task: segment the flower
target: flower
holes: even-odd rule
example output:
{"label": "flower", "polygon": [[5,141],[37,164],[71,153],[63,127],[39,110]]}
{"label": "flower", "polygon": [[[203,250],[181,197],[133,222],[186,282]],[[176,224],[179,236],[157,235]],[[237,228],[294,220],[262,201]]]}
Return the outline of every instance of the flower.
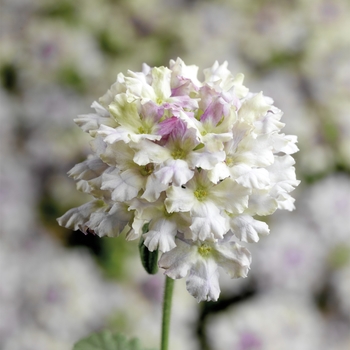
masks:
{"label": "flower", "polygon": [[227,68],[227,62],[220,65],[216,61],[212,67],[204,70],[204,81],[200,82],[197,77],[198,66],[187,66],[180,58],[170,61],[169,68],[143,66],[142,72],[129,72],[126,76],[121,73],[106,94],[92,104],[96,113],[79,116],[75,121],[83,130],[91,135],[93,156],[75,166],[69,173],[77,182],[78,189],[95,197],[91,202],[70,210],[57,221],[65,227],[101,236],[116,236],[125,232],[127,240],[142,237],[149,251],[161,250],[159,265],[171,279],[187,277],[187,290],[198,300],[217,300],[219,296],[218,267],[222,267],[232,278],[246,277],[250,266],[251,256],[244,243],[258,242],[259,236],[270,233],[267,224],[253,217],[269,215],[278,209],[294,210],[294,200],[289,194],[299,183],[295,176],[294,161],[291,155],[298,150],[296,137],[280,133],[284,125],[281,121],[282,112],[274,106],[272,100],[261,93],[251,93],[243,84],[244,75],[233,75]]}
{"label": "flower", "polygon": [[217,313],[213,313],[206,318],[205,326],[205,330],[210,348],[219,350],[232,349],[242,350],[293,349],[310,349],[323,348],[323,344],[326,344],[324,334],[328,333],[327,326],[323,319],[319,311],[315,306],[311,299],[303,295],[294,295],[290,293],[275,291],[276,292],[254,296],[250,299],[228,307],[224,311]]}
{"label": "flower", "polygon": [[220,292],[219,283],[218,279],[219,275],[218,267],[222,267],[230,276],[231,278],[246,277],[248,272],[251,261],[251,257],[249,251],[245,248],[234,242],[224,239],[213,242],[197,240],[195,241],[182,239],[180,234],[176,242],[176,247],[164,254],[160,257],[159,265],[166,270],[165,274],[174,279],[186,277],[188,275],[186,283],[188,291],[199,301],[205,300],[209,301],[218,299]]}

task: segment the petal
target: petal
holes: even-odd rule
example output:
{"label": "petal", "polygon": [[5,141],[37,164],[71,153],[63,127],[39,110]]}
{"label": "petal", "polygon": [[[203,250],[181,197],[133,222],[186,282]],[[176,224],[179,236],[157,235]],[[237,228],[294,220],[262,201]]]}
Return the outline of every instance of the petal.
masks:
{"label": "petal", "polygon": [[101,189],[106,190],[112,191],[112,200],[121,202],[129,200],[137,196],[139,191],[143,186],[145,182],[145,178],[135,169],[131,169],[121,172],[117,169],[113,169],[115,170],[103,174],[103,181]]}
{"label": "petal", "polygon": [[101,124],[107,125],[112,127],[116,127],[117,125],[116,121],[112,118],[110,116],[109,112],[105,108],[95,101],[91,106],[98,113],[94,114],[90,114],[80,115],[73,120],[84,132],[88,132],[92,133],[99,128]]}
{"label": "petal", "polygon": [[200,86],[201,84],[197,77],[199,67],[195,65],[191,65],[187,66],[180,58],[177,58],[176,61],[172,60],[170,60],[170,68],[172,71],[172,87],[174,88],[178,86],[178,81],[179,77],[190,79],[196,86]]}
{"label": "petal", "polygon": [[194,195],[192,191],[181,187],[172,186],[166,191],[167,195],[165,202],[166,209],[169,213],[176,212],[185,212],[190,211],[193,206],[195,199]]}
{"label": "petal", "polygon": [[141,198],[145,199],[150,202],[154,202],[158,199],[162,192],[167,190],[169,186],[170,185],[166,184],[159,183],[159,180],[154,176],[156,175],[152,174],[147,177],[147,179],[144,192],[141,196]]}
{"label": "petal", "polygon": [[163,184],[172,184],[176,186],[180,186],[187,183],[194,175],[194,171],[189,169],[188,164],[186,161],[179,159],[173,160],[175,159],[169,159],[163,164],[161,168],[154,173],[156,178]]}
{"label": "petal", "polygon": [[163,253],[158,263],[159,267],[165,269],[165,274],[171,278],[176,279],[186,277],[192,266],[196,261],[196,257],[198,249],[197,245],[191,245],[181,240],[175,239],[176,247],[173,249],[165,253]]}
{"label": "petal", "polygon": [[100,158],[96,157],[93,157],[95,158],[85,160],[85,161],[75,165],[68,173],[68,175],[76,180],[90,180],[102,175],[102,174],[108,167],[108,165],[103,162]]}
{"label": "petal", "polygon": [[86,223],[89,219],[92,213],[97,212],[104,211],[108,208],[104,202],[100,200],[93,200],[79,207],[70,209],[64,215],[57,219],[59,225],[73,230],[80,230],[84,233],[86,230]]}
{"label": "petal", "polygon": [[224,234],[228,231],[228,223],[227,218],[222,216],[219,209],[214,203],[206,202],[195,205],[191,211],[192,223],[190,227],[192,234],[192,240],[211,240],[223,238]]}
{"label": "petal", "polygon": [[292,157],[288,155],[283,155],[285,156],[275,156],[274,163],[268,167],[266,168],[269,172],[272,183],[276,183],[287,180],[294,181],[296,180],[295,168],[293,166],[295,163],[295,161]]}
{"label": "petal", "polygon": [[114,119],[118,122],[118,124],[128,129],[135,131],[142,127],[142,123],[138,111],[138,104],[135,102],[132,103],[128,101],[128,98],[126,94],[122,93],[115,96],[114,100],[109,106],[109,111]]}
{"label": "petal", "polygon": [[192,152],[191,152],[187,158],[188,161],[191,165],[191,167],[195,167],[200,168],[207,170],[213,169],[219,162],[223,162],[224,161],[226,157],[226,153],[223,151],[209,152],[206,148],[202,148],[196,151]]}
{"label": "petal", "polygon": [[217,301],[220,294],[219,279],[219,274],[218,267],[216,263],[213,259],[209,258],[201,258],[197,260],[195,265],[190,269],[190,273],[186,281],[186,287],[189,293],[196,298],[198,302],[203,301]]}
{"label": "petal", "polygon": [[241,246],[234,242],[230,242],[222,244],[215,244],[215,259],[218,265],[222,267],[225,271],[231,278],[246,277],[250,268],[251,260],[251,255],[249,251],[245,247]]}
{"label": "petal", "polygon": [[274,213],[277,209],[278,208],[278,204],[277,200],[270,195],[269,190],[253,190],[253,191],[249,198],[249,201],[247,213],[248,213],[252,215],[262,215],[260,216],[270,215]]}
{"label": "petal", "polygon": [[154,89],[149,84],[147,81],[147,78],[145,74],[141,73],[136,73],[129,70],[128,73],[131,76],[125,77],[125,83],[127,88],[127,92],[129,95],[133,95],[139,97],[145,102],[151,100],[155,101],[156,99],[156,95]]}
{"label": "petal", "polygon": [[260,135],[256,137],[251,135],[243,138],[238,145],[236,152],[233,157],[235,163],[239,163],[246,164],[252,167],[265,167],[273,164],[274,160],[274,156],[273,152],[272,141],[268,135]]}
{"label": "petal", "polygon": [[293,135],[278,134],[276,133],[272,135],[272,138],[274,150],[275,153],[282,152],[286,153],[287,154],[291,154],[295,153],[299,150],[296,144],[297,142],[297,136]]}
{"label": "petal", "polygon": [[244,242],[250,243],[259,241],[259,236],[262,235],[264,236],[269,234],[269,229],[268,225],[264,222],[256,220],[250,215],[240,215],[235,217],[230,220],[230,225],[233,232],[238,239]]}
{"label": "petal", "polygon": [[119,73],[117,76],[117,80],[103,96],[99,98],[99,101],[101,105],[107,108],[110,103],[114,100],[115,96],[121,93],[125,93],[126,92],[125,81],[124,79],[125,77],[123,73]]}
{"label": "petal", "polygon": [[110,144],[112,144],[119,141],[122,141],[126,143],[130,142],[130,138],[129,137],[130,132],[127,128],[121,127],[113,128],[105,125],[101,125],[99,129],[97,131],[98,134],[103,136],[104,137],[104,141]]}
{"label": "petal", "polygon": [[144,243],[151,252],[158,248],[161,252],[166,252],[176,247],[175,241],[175,237],[177,232],[177,226],[175,222],[162,218],[160,219],[152,220],[149,227],[149,231],[144,235],[145,239]]}
{"label": "petal", "polygon": [[142,140],[136,144],[131,144],[131,146],[135,151],[135,155],[133,159],[134,162],[139,165],[146,165],[150,163],[154,163],[158,164],[163,162],[170,158],[171,158],[170,152],[168,149],[148,140]]}
{"label": "petal", "polygon": [[171,77],[171,70],[165,67],[154,67],[152,70],[152,86],[157,97],[163,101],[167,100],[170,97],[171,93],[170,83]]}
{"label": "petal", "polygon": [[98,212],[92,213],[90,219],[86,224],[89,228],[93,230],[97,235],[101,237],[105,236],[114,237],[118,236],[125,228],[128,224],[132,218],[132,212],[128,211],[128,207],[124,204],[120,203],[115,203],[112,207],[108,212]]}
{"label": "petal", "polygon": [[251,190],[242,186],[235,181],[229,178],[224,179],[224,180],[210,188],[209,199],[214,203],[220,208],[224,208],[226,210],[231,213],[241,213],[247,208],[248,204],[248,200]]}
{"label": "petal", "polygon": [[270,184],[270,180],[269,173],[266,169],[262,168],[253,168],[245,164],[239,164],[230,168],[230,173],[233,179],[235,179],[237,183],[247,188],[256,188],[261,189],[265,188]]}
{"label": "petal", "polygon": [[221,163],[217,163],[212,169],[208,171],[208,177],[210,180],[212,182],[216,184],[217,183],[221,180],[222,180],[230,176],[230,168],[223,162],[219,162]]}
{"label": "petal", "polygon": [[266,134],[274,132],[277,132],[282,129],[285,125],[284,123],[280,122],[281,117],[283,113],[278,109],[273,107],[271,107],[269,111],[267,113],[254,123],[255,128],[254,132],[258,134]]}
{"label": "petal", "polygon": [[254,122],[266,114],[269,109],[272,108],[270,104],[266,102],[266,100],[263,95],[262,92],[261,92],[244,101],[238,113],[239,117],[245,121],[249,123],[253,123]]}

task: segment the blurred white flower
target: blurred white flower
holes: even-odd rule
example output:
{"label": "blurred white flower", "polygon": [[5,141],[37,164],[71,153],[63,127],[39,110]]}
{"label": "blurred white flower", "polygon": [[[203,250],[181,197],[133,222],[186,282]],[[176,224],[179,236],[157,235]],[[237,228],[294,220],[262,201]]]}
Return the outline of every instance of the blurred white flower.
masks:
{"label": "blurred white flower", "polygon": [[[5,322],[0,322],[0,346],[4,349],[46,349],[42,344],[51,343],[61,349],[58,345],[71,347],[75,341],[91,332],[105,326],[108,317],[115,311],[122,308],[125,303],[122,288],[111,282],[106,281],[88,251],[70,251],[59,246],[46,236],[39,234],[33,234],[21,243],[21,249],[12,250],[10,255],[10,245],[3,241],[0,261],[1,279],[4,283],[0,288],[0,311]],[[25,347],[21,347],[22,342],[27,342]],[[103,294],[103,300],[99,299]]]}
{"label": "blurred white flower", "polygon": [[324,339],[323,340],[324,325],[318,312],[314,305],[307,299],[299,298],[290,295],[273,293],[250,299],[236,306],[232,306],[223,312],[210,316],[206,323],[206,331],[208,335],[208,341],[211,347],[216,350],[236,349],[239,350],[274,350],[283,349],[287,350],[302,349],[327,349],[322,346]]}
{"label": "blurred white flower", "polygon": [[350,246],[349,242],[350,234],[349,225],[350,203],[350,179],[347,174],[336,173],[315,183],[307,189],[300,202],[300,207],[305,210],[316,229],[317,233],[323,242],[330,248],[342,246]]}
{"label": "blurred white flower", "polygon": [[227,69],[227,61],[221,65],[216,61],[212,67],[204,70],[204,82],[197,80],[198,66],[187,66],[180,58],[170,61],[170,67],[150,67],[144,64],[142,72],[128,71],[127,75],[119,74],[116,82],[99,101],[92,104],[96,113],[80,116],[74,121],[93,137],[92,149],[95,154],[84,162],[75,166],[69,173],[77,182],[78,189],[93,196],[94,200],[77,208],[71,209],[58,220],[61,226],[101,236],[116,236],[123,232],[128,239],[136,239],[142,235],[144,227],[148,225],[144,243],[151,251],[158,249],[164,253],[159,264],[171,278],[187,277],[187,289],[198,300],[217,300],[220,292],[217,276],[217,266],[223,266],[231,277],[246,277],[250,263],[250,253],[237,243],[229,242],[233,236],[235,241],[254,242],[259,241],[259,235],[267,235],[269,230],[266,224],[252,218],[256,215],[270,215],[278,209],[294,210],[294,200],[289,194],[299,183],[295,176],[294,161],[291,155],[297,151],[297,138],[280,132],[284,125],[281,121],[282,112],[274,106],[272,99],[261,94],[250,93],[243,83],[243,74],[234,75]]}
{"label": "blurred white flower", "polygon": [[325,259],[327,251],[314,230],[314,228],[298,211],[288,216],[279,214],[269,222],[271,229],[275,233],[263,239],[260,243],[258,247],[252,247],[252,253],[255,258],[252,264],[252,275],[257,284],[258,288],[264,291],[271,290],[282,290],[292,292],[296,294],[307,295],[314,293],[319,293],[325,282]]}
{"label": "blurred white flower", "polygon": [[331,280],[332,286],[335,291],[336,296],[339,307],[341,313],[346,316],[350,315],[350,302],[349,298],[350,292],[350,248],[347,254],[347,264],[343,268],[338,270],[332,275]]}
{"label": "blurred white flower", "polygon": [[67,342],[63,340],[57,339],[56,335],[51,335],[46,332],[39,327],[34,325],[32,325],[22,331],[17,333],[16,336],[12,337],[3,345],[2,350],[48,350],[46,349],[54,350],[66,350],[72,347],[72,342]]}

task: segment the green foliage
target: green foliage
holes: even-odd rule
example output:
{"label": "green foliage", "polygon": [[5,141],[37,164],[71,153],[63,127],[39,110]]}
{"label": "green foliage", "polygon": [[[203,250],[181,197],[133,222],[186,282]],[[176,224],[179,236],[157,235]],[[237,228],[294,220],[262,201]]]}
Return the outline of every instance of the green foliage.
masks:
{"label": "green foliage", "polygon": [[102,256],[100,256],[100,264],[106,273],[107,277],[112,278],[119,280],[128,279],[129,277],[129,272],[126,263],[127,259],[134,258],[137,252],[136,243],[131,242],[125,240],[125,237],[121,236],[117,237],[104,237],[101,239],[102,247]]}
{"label": "green foliage", "polygon": [[77,342],[74,346],[73,350],[147,350],[141,346],[139,339],[135,338],[127,341],[126,337],[120,334],[113,334],[111,331],[105,330],[98,333],[94,333],[83,339]]}
{"label": "green foliage", "polygon": [[59,82],[63,85],[67,86],[74,89],[75,90],[80,93],[84,93],[86,90],[86,83],[84,79],[79,73],[75,67],[69,66],[65,66],[61,68],[61,69],[58,73],[58,82]]}
{"label": "green foliage", "polygon": [[18,78],[17,70],[15,66],[16,65],[10,64],[12,63],[7,63],[0,68],[0,75],[1,83],[5,89],[9,91],[10,92],[15,92],[17,88]]}
{"label": "green foliage", "polygon": [[350,262],[350,249],[348,246],[344,245],[338,245],[331,251],[329,256],[328,259],[330,264],[332,268],[337,269],[343,268],[345,266]]}
{"label": "green foliage", "polygon": [[76,20],[78,12],[77,9],[77,4],[73,2],[69,1],[57,1],[59,2],[54,2],[44,5],[42,9],[40,10],[40,14],[43,16],[51,18],[64,20],[64,21],[72,23]]}
{"label": "green foliage", "polygon": [[96,38],[97,36],[97,41],[101,50],[105,53],[112,56],[118,56],[130,54],[130,50],[125,45],[121,43],[118,37],[113,36],[105,29],[101,30],[98,34],[97,32]]}
{"label": "green foliage", "polygon": [[[158,271],[158,249],[152,252],[148,250],[148,249],[144,244],[144,240],[142,235],[139,242],[139,250],[142,264],[148,274],[156,274]],[[143,225],[143,233],[149,232],[148,231],[148,224]]]}

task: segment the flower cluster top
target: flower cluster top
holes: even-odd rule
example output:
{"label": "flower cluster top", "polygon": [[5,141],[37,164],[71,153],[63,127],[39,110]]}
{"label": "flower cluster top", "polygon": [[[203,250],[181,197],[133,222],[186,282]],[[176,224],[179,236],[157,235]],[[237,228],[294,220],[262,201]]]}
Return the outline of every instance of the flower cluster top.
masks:
{"label": "flower cluster top", "polygon": [[[271,215],[277,209],[294,210],[294,200],[289,194],[299,182],[295,176],[294,161],[291,155],[298,150],[295,137],[280,132],[284,125],[280,120],[283,113],[273,105],[273,100],[260,93],[252,93],[242,84],[244,76],[240,74],[233,76],[227,68],[227,61],[220,66],[216,61],[212,67],[204,70],[204,82],[197,79],[198,66],[187,66],[180,58],[170,61],[170,67],[151,67],[144,65],[141,73],[129,71],[127,75],[119,74],[116,81],[104,96],[92,105],[96,113],[79,116],[74,122],[93,137],[92,146],[93,155],[70,170],[69,175],[75,179],[79,190],[91,194],[94,198],[91,202],[70,210],[58,220],[61,226],[101,236],[116,236],[122,233],[130,240],[143,236],[145,245],[149,251],[159,250],[163,253],[158,264],[173,279],[187,277],[187,289],[198,300],[217,300],[220,292],[218,280],[218,266],[222,267],[232,278],[245,277],[250,267],[251,256],[248,250],[238,242],[257,242],[260,236],[269,233],[268,224],[253,217]],[[145,225],[149,229],[143,234]]]}

